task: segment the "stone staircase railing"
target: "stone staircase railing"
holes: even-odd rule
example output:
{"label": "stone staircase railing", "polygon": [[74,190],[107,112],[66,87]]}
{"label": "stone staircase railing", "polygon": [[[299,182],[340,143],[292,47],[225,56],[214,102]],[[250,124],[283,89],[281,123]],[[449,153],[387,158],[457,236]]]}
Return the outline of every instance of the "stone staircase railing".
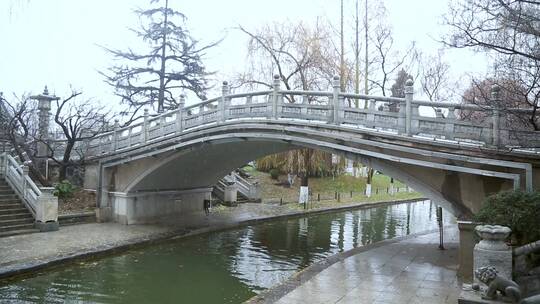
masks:
{"label": "stone staircase railing", "polygon": [[22,201],[35,218],[36,227],[43,231],[58,230],[58,199],[53,194],[54,188],[50,187],[39,187],[28,175],[29,171],[28,167],[19,163],[10,155],[4,152],[0,156],[0,173]]}
{"label": "stone staircase railing", "polygon": [[[179,135],[186,130],[213,123],[221,123],[232,120],[256,118],[270,120],[301,120],[391,132],[406,136],[426,136],[451,141],[467,142],[480,145],[522,147],[540,147],[540,132],[504,129],[501,122],[502,111],[529,112],[523,109],[503,109],[474,105],[413,100],[413,80],[408,81],[405,87],[405,98],[401,98],[345,93],[340,91],[339,78],[335,76],[332,91],[305,91],[281,90],[278,77],[274,79],[273,90],[236,94],[230,94],[228,84],[224,81],[222,89],[222,96],[193,105],[184,107],[185,98],[181,95],[178,109],[151,117],[145,109],[143,122],[120,128],[117,120],[113,131],[101,134],[87,142],[85,148],[90,156],[106,155],[126,149],[143,145],[166,137]],[[489,117],[486,122],[478,123],[460,119],[456,115],[455,110],[471,112],[482,112]],[[436,117],[419,115],[419,107],[435,108]],[[353,107],[357,100],[367,103],[368,109]],[[496,102],[499,97],[499,90],[495,87],[492,93],[492,97]],[[399,108],[397,112],[390,111],[391,104]],[[446,117],[442,115],[443,109],[447,112]]]}
{"label": "stone staircase railing", "polygon": [[228,182],[233,182],[236,184],[238,192],[239,192],[244,196],[250,200],[260,200],[260,188],[258,183],[253,183],[243,177],[237,173],[233,171],[231,174],[224,177],[224,180]]}

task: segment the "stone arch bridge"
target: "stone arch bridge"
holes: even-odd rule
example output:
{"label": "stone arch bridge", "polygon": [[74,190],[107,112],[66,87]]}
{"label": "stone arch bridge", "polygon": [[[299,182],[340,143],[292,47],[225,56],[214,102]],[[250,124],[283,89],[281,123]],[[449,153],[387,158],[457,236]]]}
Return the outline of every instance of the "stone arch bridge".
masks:
{"label": "stone arch bridge", "polygon": [[[509,189],[531,190],[540,188],[540,154],[533,148],[540,147],[540,132],[528,132],[505,129],[501,123],[501,109],[459,104],[420,101],[413,99],[413,81],[406,82],[405,98],[381,97],[339,92],[339,79],[335,76],[332,91],[292,91],[279,89],[279,79],[275,78],[272,90],[237,94],[230,93],[226,82],[221,96],[185,108],[183,96],[178,109],[151,118],[145,110],[144,122],[102,134],[88,142],[83,147],[89,161],[85,178],[85,187],[97,189],[100,215],[126,224],[156,221],[163,217],[202,210],[202,201],[209,193],[213,184],[227,173],[250,161],[269,154],[305,147],[323,150],[357,160],[404,182],[461,218],[467,218],[476,212],[487,195]],[[481,124],[459,119],[456,111],[484,111],[490,121]],[[425,116],[423,108],[433,108],[435,115]],[[498,89],[494,88],[491,98],[498,99]],[[398,111],[389,111],[389,104],[397,105]],[[352,106],[358,101],[367,107],[359,108]]]}

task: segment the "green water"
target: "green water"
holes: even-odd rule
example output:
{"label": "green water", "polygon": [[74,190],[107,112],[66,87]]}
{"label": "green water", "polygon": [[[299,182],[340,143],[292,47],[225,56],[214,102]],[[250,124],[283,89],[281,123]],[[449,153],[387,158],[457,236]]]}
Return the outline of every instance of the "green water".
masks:
{"label": "green water", "polygon": [[[298,271],[331,255],[377,241],[436,228],[435,205],[428,201],[290,219],[274,221],[232,230],[207,234],[186,239],[180,239],[146,248],[130,251],[123,254],[69,266],[63,269],[44,273],[0,287],[0,303],[241,303],[263,290],[279,284]],[[452,222],[453,218],[445,217],[445,222]]]}

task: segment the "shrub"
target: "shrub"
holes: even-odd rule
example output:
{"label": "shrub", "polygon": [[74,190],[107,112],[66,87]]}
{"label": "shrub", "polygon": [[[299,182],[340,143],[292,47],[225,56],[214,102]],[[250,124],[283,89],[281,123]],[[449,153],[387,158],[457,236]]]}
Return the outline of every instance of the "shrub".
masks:
{"label": "shrub", "polygon": [[280,174],[279,170],[274,168],[269,171],[269,172],[272,179],[277,180]]}
{"label": "shrub", "polygon": [[487,197],[480,210],[475,217],[476,221],[488,224],[504,225],[512,229],[512,236],[518,245],[523,245],[540,239],[540,192],[506,191]]}
{"label": "shrub", "polygon": [[59,183],[54,184],[55,189],[53,193],[56,196],[61,199],[70,198],[77,189],[72,183],[67,180],[64,180]]}

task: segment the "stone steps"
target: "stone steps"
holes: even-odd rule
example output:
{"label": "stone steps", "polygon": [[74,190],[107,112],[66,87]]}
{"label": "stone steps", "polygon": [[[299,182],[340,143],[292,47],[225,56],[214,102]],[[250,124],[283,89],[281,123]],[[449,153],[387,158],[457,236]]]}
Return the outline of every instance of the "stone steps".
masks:
{"label": "stone steps", "polygon": [[32,223],[14,224],[15,225],[4,226],[0,226],[0,233],[6,233],[7,235],[7,232],[20,234],[21,230],[33,230],[36,232],[38,232],[38,230],[34,228],[34,226],[33,221]]}
{"label": "stone steps", "polygon": [[30,212],[7,183],[3,179],[0,183],[0,237],[24,234],[29,233],[38,232],[38,230],[34,228],[34,218]]}
{"label": "stone steps", "polygon": [[24,219],[29,219],[33,220],[33,219],[32,215],[27,212],[18,212],[20,213],[4,214],[0,214],[0,222],[1,222],[5,220]]}
{"label": "stone steps", "polygon": [[25,206],[19,205],[18,206],[11,208],[0,208],[0,216],[3,215],[22,213],[25,213],[29,211],[24,207]]}
{"label": "stone steps", "polygon": [[22,229],[14,230],[10,231],[0,232],[0,238],[5,237],[19,235],[34,233],[40,232],[36,229],[32,228],[30,229]]}

